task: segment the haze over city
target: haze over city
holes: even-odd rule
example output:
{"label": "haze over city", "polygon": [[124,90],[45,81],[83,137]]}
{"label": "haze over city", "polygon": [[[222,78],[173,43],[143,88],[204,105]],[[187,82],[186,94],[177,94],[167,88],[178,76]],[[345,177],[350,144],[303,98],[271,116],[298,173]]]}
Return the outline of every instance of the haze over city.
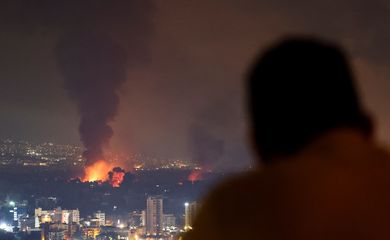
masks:
{"label": "haze over city", "polygon": [[193,220],[202,199],[213,186],[234,172],[240,172],[255,168],[259,163],[254,149],[248,116],[246,78],[255,58],[264,48],[286,36],[310,36],[337,43],[344,47],[352,64],[352,69],[356,77],[363,104],[374,119],[375,133],[383,145],[390,146],[389,77],[390,47],[389,43],[390,3],[386,0],[299,1],[217,0],[209,1],[157,0],[99,1],[2,0],[0,4],[0,161],[0,239],[100,239],[106,239],[118,233],[117,239],[175,239],[192,229]]}
{"label": "haze over city", "polygon": [[[118,88],[119,105],[114,117],[109,121],[114,133],[109,142],[110,148],[127,153],[142,153],[173,158],[197,159],[200,151],[215,151],[197,146],[197,138],[206,139],[211,143],[221,143],[223,149],[215,159],[198,160],[212,163],[218,167],[231,169],[246,167],[250,164],[250,155],[247,145],[243,79],[248,66],[258,49],[283,35],[301,33],[312,34],[341,42],[351,54],[365,103],[376,118],[380,137],[388,143],[390,139],[389,115],[387,109],[389,83],[385,80],[390,76],[385,64],[389,61],[388,41],[389,4],[385,1],[340,1],[336,4],[316,1],[302,1],[293,5],[286,1],[210,1],[129,1],[116,3],[85,1],[81,2],[71,1],[61,2],[37,1],[33,3],[19,0],[1,2],[1,50],[1,106],[0,133],[2,138],[24,139],[40,142],[51,141],[61,143],[81,144],[78,129],[80,117],[76,102],[69,95],[64,84],[66,77],[61,69],[55,50],[59,43],[77,35],[77,31],[87,28],[90,33],[96,31],[110,38],[122,48],[127,59],[125,65],[126,77]],[[84,56],[94,64],[93,56]],[[202,132],[194,137],[194,132]]]}

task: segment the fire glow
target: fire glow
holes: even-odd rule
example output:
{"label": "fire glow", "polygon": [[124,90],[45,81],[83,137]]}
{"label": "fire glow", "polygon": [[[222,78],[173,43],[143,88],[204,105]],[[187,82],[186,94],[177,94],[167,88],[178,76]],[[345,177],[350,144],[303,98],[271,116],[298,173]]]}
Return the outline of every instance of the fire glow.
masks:
{"label": "fire glow", "polygon": [[109,180],[110,184],[114,187],[120,187],[120,186],[124,179],[125,175],[125,171],[122,169],[118,167],[116,167],[112,169],[113,170],[109,172]]}
{"label": "fire glow", "polygon": [[100,160],[91,165],[86,167],[84,171],[84,177],[80,180],[83,182],[108,182],[114,187],[119,187],[123,181],[125,176],[125,171],[119,167],[115,167],[114,165],[103,160]]}
{"label": "fire glow", "polygon": [[100,160],[90,166],[87,166],[85,169],[84,176],[82,180],[84,182],[104,181],[106,181],[108,178],[108,172],[114,167],[102,160]]}
{"label": "fire glow", "polygon": [[193,183],[195,182],[203,179],[202,172],[201,170],[194,170],[189,174],[188,178],[188,182],[189,180],[192,184]]}

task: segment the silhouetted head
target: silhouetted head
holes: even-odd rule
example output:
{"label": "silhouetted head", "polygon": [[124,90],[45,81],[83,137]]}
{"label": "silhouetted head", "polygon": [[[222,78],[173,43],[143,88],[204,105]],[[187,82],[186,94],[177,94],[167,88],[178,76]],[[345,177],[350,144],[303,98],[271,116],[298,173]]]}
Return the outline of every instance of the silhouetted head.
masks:
{"label": "silhouetted head", "polygon": [[285,40],[265,52],[255,63],[249,75],[249,104],[253,127],[255,143],[264,162],[270,162],[273,157],[293,155],[298,152],[313,140],[329,130],[337,128],[354,128],[369,136],[371,132],[371,124],[361,106],[354,84],[354,80],[345,56],[339,47],[313,39],[299,38]]}

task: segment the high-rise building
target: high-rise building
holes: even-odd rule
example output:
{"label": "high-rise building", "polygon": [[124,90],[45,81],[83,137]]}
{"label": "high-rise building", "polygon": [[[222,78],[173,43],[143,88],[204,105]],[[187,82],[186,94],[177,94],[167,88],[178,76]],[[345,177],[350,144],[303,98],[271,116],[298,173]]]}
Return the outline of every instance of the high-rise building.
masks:
{"label": "high-rise building", "polygon": [[70,223],[75,223],[79,224],[80,222],[80,213],[78,209],[73,209],[75,210],[68,210],[70,211],[70,215],[69,217],[70,219],[69,218]]}
{"label": "high-rise building", "polygon": [[196,216],[196,214],[199,209],[199,204],[196,202],[189,202],[191,203],[186,202],[185,205],[185,224],[184,228],[186,231],[191,230]]}
{"label": "high-rise building", "polygon": [[174,228],[176,227],[176,217],[172,214],[164,214],[163,217],[163,229]]}
{"label": "high-rise building", "polygon": [[13,227],[17,227],[18,225],[18,208],[15,206],[13,206],[9,211],[11,215],[12,221],[12,225]]}
{"label": "high-rise building", "polygon": [[99,211],[94,214],[96,219],[97,219],[98,225],[99,226],[105,226],[105,213],[100,211]]}
{"label": "high-rise building", "polygon": [[66,210],[62,210],[61,219],[61,223],[69,224],[70,220],[69,222],[70,218],[70,211]]}
{"label": "high-rise building", "polygon": [[162,197],[158,196],[152,196],[147,198],[146,220],[146,233],[150,235],[160,235],[162,232],[163,209],[163,201]]}
{"label": "high-rise building", "polygon": [[68,228],[66,224],[58,223],[43,223],[41,227],[41,239],[46,240],[60,240],[69,239],[68,230]]}
{"label": "high-rise building", "polygon": [[143,210],[141,212],[141,226],[144,226],[145,228],[146,224],[146,212],[147,211]]}

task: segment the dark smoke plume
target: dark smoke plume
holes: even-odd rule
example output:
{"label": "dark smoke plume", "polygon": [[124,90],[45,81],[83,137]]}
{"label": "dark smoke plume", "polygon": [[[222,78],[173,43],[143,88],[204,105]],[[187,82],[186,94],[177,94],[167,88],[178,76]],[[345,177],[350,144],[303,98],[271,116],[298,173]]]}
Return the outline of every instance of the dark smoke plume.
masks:
{"label": "dark smoke plume", "polygon": [[119,102],[118,90],[126,80],[126,66],[127,60],[126,51],[119,45],[114,42],[108,35],[95,32],[82,32],[69,34],[61,40],[57,47],[57,55],[60,68],[64,77],[64,86],[70,98],[76,102],[80,116],[80,122],[79,129],[80,137],[86,149],[83,156],[87,159],[86,166],[90,165],[96,161],[104,159],[103,148],[109,141],[113,134],[113,130],[109,124],[116,116]]}
{"label": "dark smoke plume", "polygon": [[[126,69],[129,65],[134,66],[146,64],[148,59],[149,38],[153,28],[151,20],[155,4],[150,0],[134,0],[118,1],[104,0],[100,1],[92,0],[67,0],[63,1],[41,0],[2,0],[0,4],[0,26],[5,35],[14,34],[30,37],[29,35],[44,36],[55,41],[60,39],[56,49],[56,55],[59,67],[64,78],[64,87],[70,97],[77,105],[81,117],[79,127],[80,137],[86,149],[84,154],[88,166],[95,161],[104,157],[102,147],[107,144],[113,133],[109,123],[116,116],[119,100],[117,91],[126,79]],[[127,59],[126,52],[131,52],[131,56]]]}

